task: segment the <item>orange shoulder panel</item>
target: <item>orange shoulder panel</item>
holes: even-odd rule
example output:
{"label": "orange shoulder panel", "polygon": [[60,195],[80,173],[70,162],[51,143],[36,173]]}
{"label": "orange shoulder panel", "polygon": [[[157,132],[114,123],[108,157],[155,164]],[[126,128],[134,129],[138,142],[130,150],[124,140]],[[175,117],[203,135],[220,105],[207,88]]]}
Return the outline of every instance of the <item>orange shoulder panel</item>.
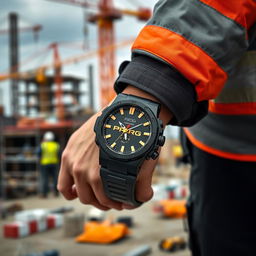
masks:
{"label": "orange shoulder panel", "polygon": [[239,24],[241,25],[248,30],[256,21],[256,1],[254,0],[222,0],[218,1],[208,0],[199,0],[202,2],[215,9],[219,12],[223,14],[225,16],[235,21]]}
{"label": "orange shoulder panel", "polygon": [[132,47],[133,50],[143,50],[157,56],[173,66],[188,79],[191,83],[195,85],[199,101],[207,100],[215,98],[224,85],[227,79],[227,73],[205,52],[199,47],[180,35],[174,32],[162,27],[151,25],[149,25],[144,27],[135,41]]}

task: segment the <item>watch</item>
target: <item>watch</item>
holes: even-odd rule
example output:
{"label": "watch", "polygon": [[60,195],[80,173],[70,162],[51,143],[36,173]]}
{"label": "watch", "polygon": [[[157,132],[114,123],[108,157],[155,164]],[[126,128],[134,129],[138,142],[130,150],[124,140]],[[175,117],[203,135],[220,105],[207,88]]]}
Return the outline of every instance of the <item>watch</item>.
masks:
{"label": "watch", "polygon": [[141,165],[145,159],[156,159],[159,155],[158,151],[159,147],[164,145],[165,139],[162,132],[164,131],[162,121],[158,118],[160,110],[160,104],[144,98],[120,93],[116,98],[111,105],[107,107],[97,119],[94,128],[96,135],[96,143],[99,147],[100,151],[99,158],[99,162],[101,166],[100,170],[100,174],[105,194],[111,199],[117,201],[136,206],[142,205],[140,201],[136,200],[135,191],[136,181]]}

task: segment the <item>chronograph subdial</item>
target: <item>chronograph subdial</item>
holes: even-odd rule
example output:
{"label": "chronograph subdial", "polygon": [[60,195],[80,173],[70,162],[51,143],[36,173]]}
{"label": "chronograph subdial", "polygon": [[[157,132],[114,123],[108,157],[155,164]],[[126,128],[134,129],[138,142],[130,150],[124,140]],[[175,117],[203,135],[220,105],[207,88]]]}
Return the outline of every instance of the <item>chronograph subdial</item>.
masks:
{"label": "chronograph subdial", "polygon": [[151,124],[148,116],[141,108],[133,106],[123,106],[113,111],[105,120],[103,132],[107,147],[111,150],[119,154],[124,154],[126,155],[134,153],[140,150],[147,144],[149,139],[151,135]]}

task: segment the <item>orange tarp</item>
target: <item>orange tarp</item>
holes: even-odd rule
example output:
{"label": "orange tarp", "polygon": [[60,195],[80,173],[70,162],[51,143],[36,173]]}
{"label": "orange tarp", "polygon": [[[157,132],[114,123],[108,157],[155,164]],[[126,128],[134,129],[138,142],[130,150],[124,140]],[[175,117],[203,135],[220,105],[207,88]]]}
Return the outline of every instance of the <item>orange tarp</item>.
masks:
{"label": "orange tarp", "polygon": [[84,233],[78,236],[76,239],[77,242],[97,243],[106,244],[114,242],[124,237],[130,233],[128,228],[125,224],[121,223],[115,223],[113,224],[108,221],[102,222],[101,223],[92,221],[91,222],[87,222],[84,227]]}
{"label": "orange tarp", "polygon": [[186,201],[184,200],[162,200],[159,202],[162,207],[163,207],[163,212],[164,216],[172,218],[183,218],[185,217],[187,212],[186,207]]}

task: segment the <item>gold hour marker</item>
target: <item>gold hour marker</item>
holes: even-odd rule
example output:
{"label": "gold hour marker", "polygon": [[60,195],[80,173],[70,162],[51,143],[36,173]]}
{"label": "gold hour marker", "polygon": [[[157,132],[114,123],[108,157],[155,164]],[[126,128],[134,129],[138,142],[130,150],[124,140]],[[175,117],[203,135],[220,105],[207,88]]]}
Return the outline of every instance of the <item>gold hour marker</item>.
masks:
{"label": "gold hour marker", "polygon": [[142,141],[139,141],[139,143],[143,146],[146,144]]}
{"label": "gold hour marker", "polygon": [[116,117],[113,115],[111,115],[111,119],[114,120],[116,120]]}
{"label": "gold hour marker", "polygon": [[135,107],[131,107],[129,111],[129,114],[132,115],[133,115],[135,111]]}
{"label": "gold hour marker", "polygon": [[147,126],[151,123],[149,122],[147,122],[143,124],[143,126]]}
{"label": "gold hour marker", "polygon": [[123,108],[120,108],[120,114],[123,115],[124,115],[124,111]]}
{"label": "gold hour marker", "polygon": [[106,139],[111,138],[111,136],[113,135],[109,134],[105,136]]}
{"label": "gold hour marker", "polygon": [[144,114],[144,112],[141,112],[138,117],[140,119]]}
{"label": "gold hour marker", "polygon": [[106,123],[105,128],[111,128],[111,125],[107,124]]}
{"label": "gold hour marker", "polygon": [[111,148],[114,148],[116,144],[115,141],[111,146]]}
{"label": "gold hour marker", "polygon": [[143,135],[148,136],[150,136],[150,133],[146,132],[144,132]]}
{"label": "gold hour marker", "polygon": [[122,146],[120,151],[123,153],[125,148],[125,146]]}
{"label": "gold hour marker", "polygon": [[135,152],[135,150],[134,146],[131,146],[131,151],[134,152]]}

